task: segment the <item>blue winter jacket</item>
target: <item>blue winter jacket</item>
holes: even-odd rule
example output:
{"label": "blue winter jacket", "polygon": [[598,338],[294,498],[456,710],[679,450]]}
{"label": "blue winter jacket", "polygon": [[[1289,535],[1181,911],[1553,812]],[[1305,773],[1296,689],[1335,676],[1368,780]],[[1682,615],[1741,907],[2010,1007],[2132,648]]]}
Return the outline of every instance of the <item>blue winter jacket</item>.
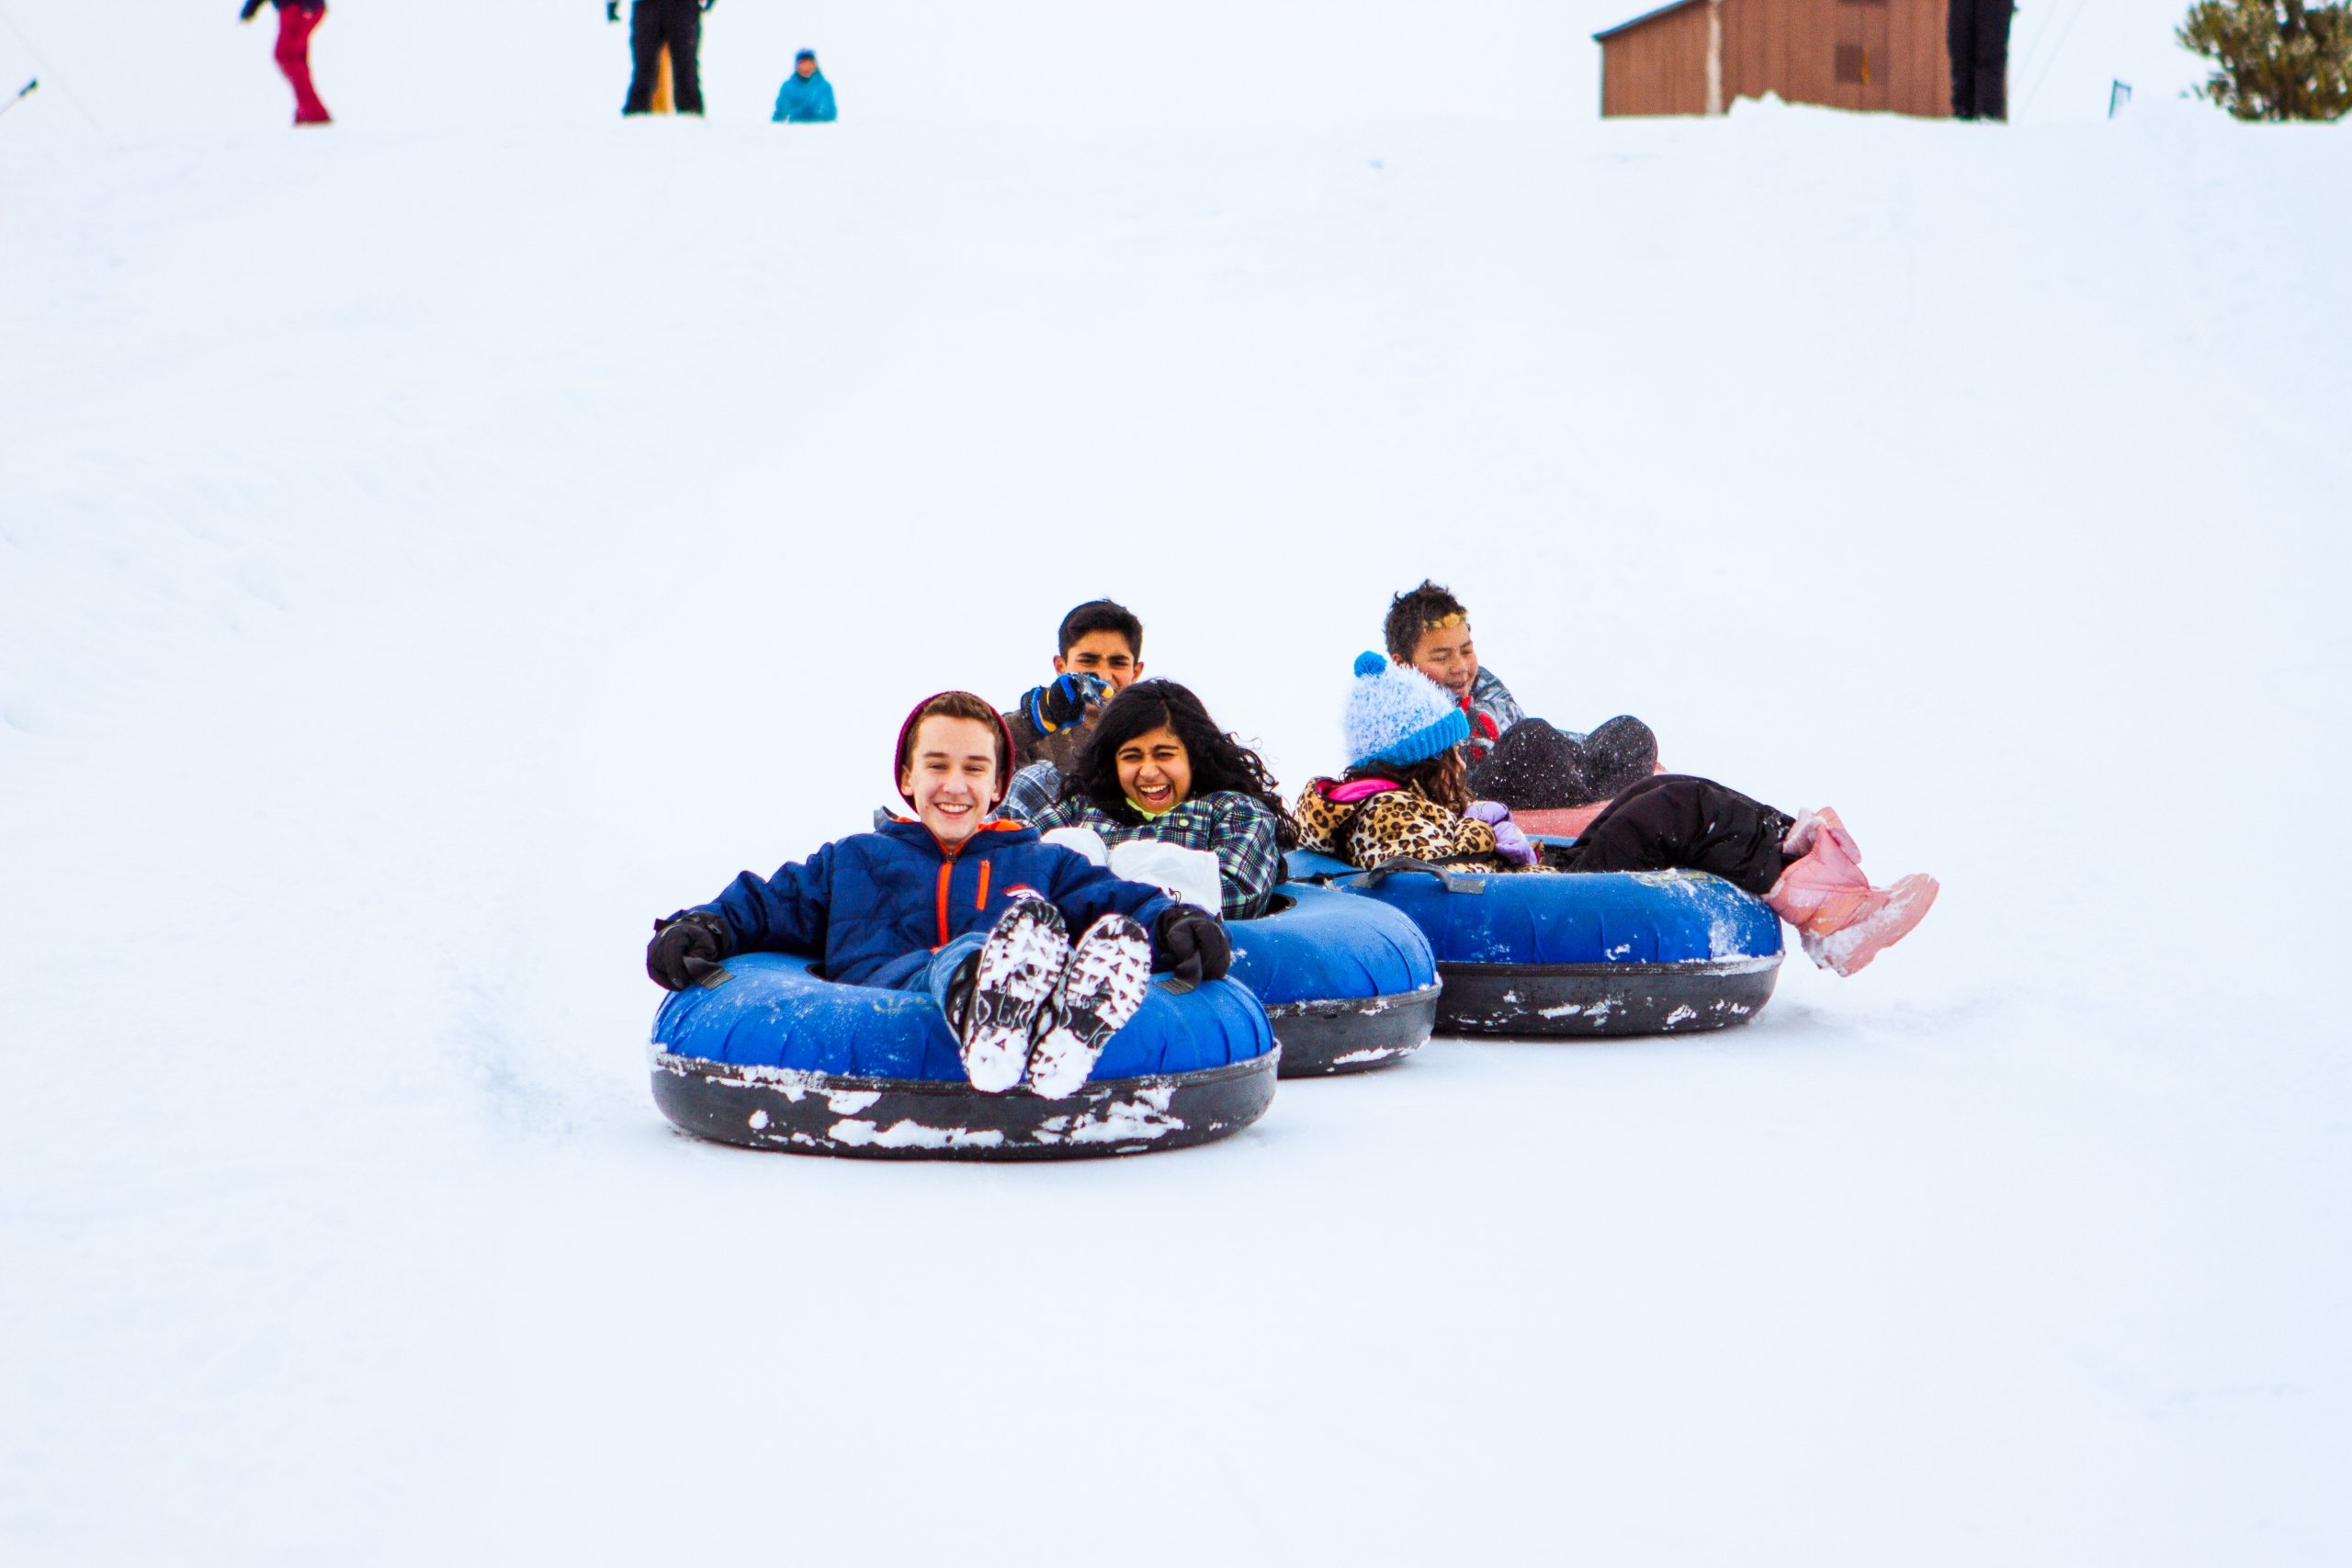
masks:
{"label": "blue winter jacket", "polygon": [[967,931],[987,931],[1004,910],[1012,889],[1024,886],[1045,896],[1061,910],[1073,940],[1101,916],[1116,910],[1136,918],[1157,941],[1156,923],[1172,902],[1155,887],[1123,880],[1069,850],[1042,843],[1035,830],[1020,822],[988,822],[952,856],[920,821],[895,818],[876,831],[854,835],[826,845],[807,862],[787,863],[764,881],[745,871],[713,904],[701,907],[726,920],[737,951],[774,951],[820,955],[826,978],[851,984],[894,986],[927,964],[933,949]]}
{"label": "blue winter jacket", "polygon": [[786,78],[778,95],[772,118],[775,122],[830,122],[837,119],[833,90],[820,70],[804,80],[796,72]]}

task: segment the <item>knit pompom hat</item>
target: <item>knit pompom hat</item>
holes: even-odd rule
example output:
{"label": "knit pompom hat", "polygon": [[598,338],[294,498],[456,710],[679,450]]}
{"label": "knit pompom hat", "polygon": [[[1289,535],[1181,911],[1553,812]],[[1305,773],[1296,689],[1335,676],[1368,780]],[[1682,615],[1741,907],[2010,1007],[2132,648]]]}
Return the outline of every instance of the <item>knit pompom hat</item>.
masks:
{"label": "knit pompom hat", "polygon": [[1380,653],[1365,651],[1354,660],[1355,680],[1348,698],[1342,725],[1351,768],[1375,761],[1408,766],[1435,758],[1468,739],[1470,727],[1464,712],[1444,690],[1411,666],[1395,663]]}

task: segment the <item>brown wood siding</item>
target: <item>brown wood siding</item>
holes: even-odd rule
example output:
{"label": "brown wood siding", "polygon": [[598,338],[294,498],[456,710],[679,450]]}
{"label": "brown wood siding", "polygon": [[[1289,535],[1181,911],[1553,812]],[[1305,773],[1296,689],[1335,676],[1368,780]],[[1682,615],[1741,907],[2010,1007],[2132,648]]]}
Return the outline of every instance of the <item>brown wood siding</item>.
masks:
{"label": "brown wood siding", "polygon": [[1703,115],[1707,110],[1708,6],[1700,4],[1686,6],[1612,37],[1603,41],[1602,115]]}
{"label": "brown wood siding", "polygon": [[1944,4],[1939,0],[1891,0],[1889,54],[1894,69],[1889,107],[1894,112],[1933,118],[1949,118],[1951,107],[1951,85]]}
{"label": "brown wood siding", "polygon": [[[1950,80],[1945,41],[1945,0],[1721,0],[1723,93],[1726,108],[1733,99],[1775,93],[1787,101],[1938,118],[1950,114]],[[1701,3],[1630,28],[1603,40],[1603,115],[1705,112],[1708,6]],[[1867,80],[1838,81],[1839,48],[1866,61]]]}

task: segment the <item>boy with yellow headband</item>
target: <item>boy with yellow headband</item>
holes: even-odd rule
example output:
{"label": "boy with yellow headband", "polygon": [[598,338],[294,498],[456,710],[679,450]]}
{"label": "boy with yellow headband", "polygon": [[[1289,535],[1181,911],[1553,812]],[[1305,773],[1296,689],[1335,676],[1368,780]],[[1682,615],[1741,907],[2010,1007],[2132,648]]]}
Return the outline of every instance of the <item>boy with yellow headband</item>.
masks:
{"label": "boy with yellow headband", "polygon": [[1428,581],[1391,600],[1384,634],[1391,661],[1418,670],[1455,699],[1469,726],[1463,759],[1470,765],[1469,783],[1480,798],[1497,801],[1518,811],[1555,811],[1604,802],[1657,770],[1657,741],[1647,725],[1627,715],[1611,718],[1588,734],[1563,730],[1540,718],[1527,718],[1502,681],[1479,662],[1465,606],[1444,587]]}

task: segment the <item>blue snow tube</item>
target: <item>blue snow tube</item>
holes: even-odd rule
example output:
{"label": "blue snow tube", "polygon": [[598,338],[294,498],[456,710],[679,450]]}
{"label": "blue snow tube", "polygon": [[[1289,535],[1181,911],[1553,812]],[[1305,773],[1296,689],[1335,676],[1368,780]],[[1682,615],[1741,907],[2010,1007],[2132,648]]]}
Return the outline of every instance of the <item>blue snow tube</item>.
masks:
{"label": "blue snow tube", "polygon": [[1365,872],[1327,855],[1303,851],[1291,855],[1291,875],[1319,880],[1406,914],[1430,942],[1443,984],[1436,1027],[1450,1032],[1530,1035],[1639,1034],[1718,1028],[1747,1022],[1770,998],[1783,951],[1779,919],[1757,898],[1718,877],[1696,872],[1492,874],[1403,861]]}
{"label": "blue snow tube", "polygon": [[1046,1100],[1025,1091],[982,1095],[965,1079],[956,1041],[928,995],[828,982],[814,973],[815,959],[778,953],[739,953],[708,984],[668,996],[656,1017],[652,1036],[654,1096],[665,1113],[687,1133],[748,1146],[863,1156],[1026,1159],[1086,1156],[1186,1146],[1226,1135],[1256,1120],[1272,1100],[1276,1062],[1273,1033],[1259,998],[1230,978],[1193,987],[1163,977],[1154,980],[1136,1018],[1109,1040],[1088,1082],[1075,1097]]}
{"label": "blue snow tube", "polygon": [[1248,986],[1263,1004],[1281,1047],[1282,1077],[1318,1076],[1363,1070],[1397,1061],[1427,1041],[1434,1026],[1442,989],[1435,957],[1428,941],[1408,917],[1378,902],[1299,881],[1279,887],[1272,910],[1258,919],[1227,923],[1234,952],[1230,977]]}

